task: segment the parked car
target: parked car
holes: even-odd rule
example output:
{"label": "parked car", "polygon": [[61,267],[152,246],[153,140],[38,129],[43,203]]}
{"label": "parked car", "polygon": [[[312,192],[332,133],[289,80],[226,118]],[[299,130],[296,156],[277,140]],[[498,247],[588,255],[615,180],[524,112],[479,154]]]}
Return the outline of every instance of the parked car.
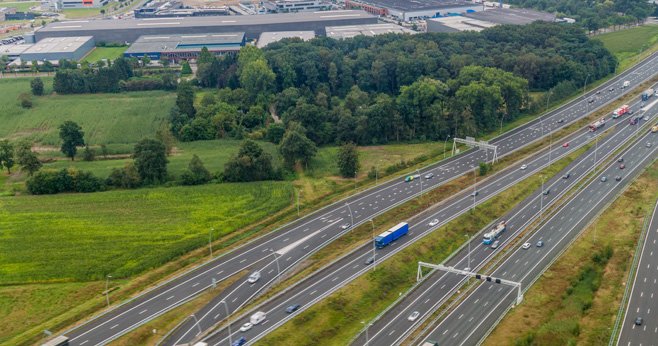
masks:
{"label": "parked car", "polygon": [[527,249],[531,247],[531,243],[527,242],[522,245],[522,249]]}
{"label": "parked car", "polygon": [[300,304],[294,304],[292,305],[287,307],[285,311],[289,314],[294,312],[298,310],[301,306]]}
{"label": "parked car", "polygon": [[259,271],[255,271],[249,276],[248,281],[251,285],[252,284],[256,282],[260,279],[261,275]]}
{"label": "parked car", "polygon": [[434,226],[438,224],[439,222],[439,220],[437,219],[432,219],[434,220],[430,221],[429,226]]}
{"label": "parked car", "polygon": [[491,246],[492,249],[497,249],[499,246],[499,241],[497,240],[493,242]]}
{"label": "parked car", "polygon": [[240,331],[243,332],[245,332],[253,328],[253,324],[249,322],[245,322],[240,328]]}
{"label": "parked car", "polygon": [[419,316],[419,312],[417,311],[413,311],[415,312],[412,312],[408,318],[409,321],[415,321],[418,317]]}
{"label": "parked car", "polygon": [[543,247],[544,244],[543,241],[539,240],[536,244],[537,247]]}

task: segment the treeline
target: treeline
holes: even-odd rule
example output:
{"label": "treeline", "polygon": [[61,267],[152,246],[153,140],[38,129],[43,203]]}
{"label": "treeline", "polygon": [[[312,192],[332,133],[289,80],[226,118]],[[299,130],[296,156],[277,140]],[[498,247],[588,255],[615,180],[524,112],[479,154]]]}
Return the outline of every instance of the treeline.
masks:
{"label": "treeline", "polygon": [[643,0],[507,0],[508,3],[522,7],[531,8],[552,13],[556,13],[559,17],[568,17],[576,19],[577,24],[591,31],[607,27],[641,22],[651,15],[658,15],[658,8],[649,1]]}
{"label": "treeline", "polygon": [[198,63],[197,81],[200,86],[220,88],[218,92],[205,94],[200,103],[194,104],[194,89],[187,85],[180,89],[177,105],[170,113],[171,130],[178,139],[187,141],[228,137],[266,139],[278,144],[294,122],[297,134],[302,134],[317,145],[351,142],[359,144],[378,144],[394,141],[443,139],[450,135],[474,135],[493,130],[536,106],[528,98],[528,90],[569,90],[613,73],[618,62],[598,41],[589,40],[580,28],[551,23],[536,23],[526,26],[501,26],[474,33],[364,36],[338,41],[327,38],[317,38],[310,41],[286,40],[273,44],[262,50],[252,47],[244,47],[237,56],[214,57],[208,53],[200,56]]}
{"label": "treeline", "polygon": [[80,65],[67,61],[60,61],[60,67],[55,74],[53,84],[54,91],[60,94],[103,93],[114,93],[122,91],[167,90],[174,90],[177,85],[177,76],[169,70],[161,70],[156,73],[145,73],[140,70],[136,72],[135,68],[139,65],[139,61],[119,58],[106,65],[102,61],[95,64],[84,64]]}

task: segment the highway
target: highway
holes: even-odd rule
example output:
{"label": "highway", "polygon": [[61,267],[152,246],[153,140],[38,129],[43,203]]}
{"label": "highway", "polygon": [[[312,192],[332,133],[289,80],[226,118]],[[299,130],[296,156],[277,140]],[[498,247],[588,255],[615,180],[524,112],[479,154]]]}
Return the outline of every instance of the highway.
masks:
{"label": "highway", "polygon": [[[547,182],[544,187],[537,190],[531,197],[520,203],[511,211],[500,219],[508,222],[508,229],[499,239],[500,247],[495,251],[482,243],[482,238],[478,237],[471,240],[471,246],[470,265],[467,248],[462,248],[459,254],[447,261],[444,265],[462,269],[469,267],[476,271],[489,262],[492,256],[503,248],[532,222],[539,216],[542,206],[545,208],[559,198],[561,194],[567,191],[596,166],[595,160],[599,163],[616,148],[620,146],[629,138],[640,130],[638,126],[629,125],[627,119],[623,118],[611,121],[617,125],[610,135],[605,137],[586,153],[571,163],[561,172]],[[408,333],[412,331],[427,317],[446,301],[465,281],[463,277],[442,272],[435,272],[400,301],[374,321],[369,327],[368,333],[370,344],[379,345],[395,344],[403,339]],[[365,332],[356,339],[355,344],[366,344],[366,337]],[[420,315],[414,322],[407,319],[414,311],[418,311]],[[567,180],[563,177],[568,171],[571,175]],[[542,191],[550,191],[548,195],[542,195]],[[638,102],[633,105],[636,110],[639,106]],[[590,133],[591,137],[600,132]],[[539,202],[539,197],[543,198],[543,202]]]}
{"label": "highway", "polygon": [[[409,234],[388,247],[376,250],[377,261],[384,260],[421,237],[447,223],[470,209],[474,204],[480,204],[538,171],[552,162],[593,140],[596,134],[586,130],[581,130],[569,138],[569,147],[565,148],[560,145],[554,146],[550,154],[546,151],[525,162],[527,168],[522,170],[517,166],[511,167],[477,185],[478,196],[474,202],[469,189],[437,207],[424,212],[409,220],[410,228]],[[296,314],[285,314],[285,308],[294,304],[300,304],[302,311],[369,270],[370,265],[365,264],[366,259],[373,256],[373,248],[370,242],[347,256],[315,273],[298,285],[291,287],[284,293],[272,298],[256,309],[268,313],[264,326],[260,325],[247,332],[237,333],[234,337],[245,336],[250,343],[257,340]],[[530,222],[532,217],[543,205],[547,205],[557,198],[562,187],[571,187],[576,178],[563,180],[558,177],[555,190],[551,186],[551,193],[543,198],[541,203],[538,194],[519,204],[526,206],[518,215],[518,220],[509,220],[509,228],[522,228],[521,224]],[[613,136],[606,136],[597,148],[604,151],[608,142],[612,145],[619,145],[632,134],[637,132],[640,127],[628,125],[627,119],[620,119],[615,122],[620,125],[620,130]],[[227,330],[223,329],[202,340],[213,345],[229,344]],[[252,310],[231,322],[232,331],[237,330],[255,310]],[[587,156],[588,160],[584,165],[583,171],[590,170],[595,156],[593,150]],[[430,226],[429,222],[434,219],[440,220],[437,225]],[[391,335],[386,335],[383,345],[390,341]],[[478,239],[472,247],[476,247],[482,242]],[[574,170],[571,177],[577,177],[578,173]],[[576,160],[570,166],[574,166],[581,161]],[[597,160],[603,159],[604,155],[600,155]],[[462,251],[461,255],[466,256],[466,252]],[[473,257],[473,264],[477,263]],[[221,319],[216,322],[225,322]]]}
{"label": "highway", "polygon": [[[162,284],[62,334],[69,336],[71,345],[99,345],[104,344],[164,313],[188,301],[207,289],[235,274],[250,268],[259,268],[264,275],[258,282],[245,291],[240,288],[241,295],[238,299],[229,295],[245,283],[241,280],[224,291],[226,302],[223,310],[219,306],[219,301],[214,301],[197,315],[207,317],[198,319],[199,324],[191,318],[183,323],[179,338],[174,332],[172,341],[187,341],[196,335],[190,330],[213,325],[225,310],[234,311],[262,290],[273,279],[266,274],[277,265],[277,272],[283,272],[357,225],[413,198],[421,193],[421,188],[425,190],[434,188],[468,171],[479,162],[487,159],[483,150],[471,150],[462,154],[418,171],[422,175],[433,171],[435,179],[405,183],[401,177],[392,180],[331,205],[237,248]],[[658,71],[658,54],[654,54],[636,66],[598,88],[601,92],[597,96],[595,90],[536,120],[494,139],[491,143],[497,145],[502,156],[510,153],[585,115],[590,107],[586,100],[592,97],[598,98],[592,107],[598,107],[615,99],[628,90],[621,90],[621,81],[628,80],[635,85],[654,76]],[[615,86],[615,90],[608,92],[609,86]],[[556,119],[564,119],[564,123],[557,123]],[[346,223],[352,224],[343,229]]]}
{"label": "highway", "polygon": [[[527,125],[509,132],[493,140],[492,144],[498,145],[499,156],[505,155],[561,127],[566,123],[588,114],[590,108],[600,107],[604,101],[616,96],[622,90],[620,82],[611,81],[570,106],[565,106]],[[423,180],[405,183],[401,177],[386,195],[378,191],[361,200],[351,210],[357,215],[359,222],[365,222],[379,214],[381,210],[391,208],[380,204],[394,205],[400,201],[396,196],[396,187],[402,184],[403,196],[416,196],[422,188],[427,190],[428,185],[435,187],[470,170],[480,162],[487,160],[487,151],[479,150],[466,153],[450,162],[433,166],[418,172],[422,176],[431,172],[435,177],[430,180]],[[227,313],[237,310],[258,294],[265,285],[261,284],[249,285],[242,280],[219,294],[208,304],[185,321],[166,338],[162,345],[174,345],[189,342],[203,330],[207,330],[225,318]],[[300,239],[296,250],[286,251],[286,255],[280,255],[280,260],[268,262],[257,268],[261,273],[267,273],[272,276],[264,276],[261,280],[267,278],[266,284],[273,282],[275,273],[287,270],[328,243],[314,236]],[[636,85],[638,79],[645,79],[650,72],[636,70],[620,80],[631,80],[632,85]],[[350,208],[344,208],[344,218],[331,227],[337,227],[346,222]],[[586,101],[593,97],[596,101],[591,105]],[[653,56],[650,60],[658,62],[658,56]],[[657,70],[655,66],[648,68],[652,71]],[[279,249],[288,244],[273,248]],[[354,206],[355,202],[349,204]],[[560,118],[563,122],[559,123]]]}
{"label": "highway", "polygon": [[[645,167],[654,161],[658,152],[658,135],[647,133],[619,156],[623,157],[626,168],[622,171],[616,159],[604,167],[592,180],[533,233],[519,243],[528,242],[533,245],[528,249],[510,249],[511,253],[490,276],[503,279],[519,282],[525,291],[559,257],[595,217],[609,205]],[[517,290],[509,286],[484,281],[464,300],[453,309],[424,339],[433,340],[445,345],[475,345],[485,338],[516,300]],[[541,247],[534,246],[540,239],[545,244]],[[618,174],[623,178],[619,182],[614,179]],[[600,177],[606,177],[607,181],[602,181]]]}
{"label": "highway", "polygon": [[[617,345],[622,346],[653,346],[658,345],[658,318],[654,317],[658,311],[658,250],[657,246],[658,238],[658,202],[655,207],[646,233],[634,282],[632,287],[631,292]],[[642,325],[636,325],[636,318],[642,317]]]}

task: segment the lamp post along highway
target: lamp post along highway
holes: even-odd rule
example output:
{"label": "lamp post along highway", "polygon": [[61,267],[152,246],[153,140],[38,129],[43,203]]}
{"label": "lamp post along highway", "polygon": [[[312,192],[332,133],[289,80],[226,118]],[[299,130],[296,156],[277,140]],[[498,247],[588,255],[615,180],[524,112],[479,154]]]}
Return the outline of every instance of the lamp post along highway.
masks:
{"label": "lamp post along highway", "polygon": [[444,142],[443,155],[443,159],[447,158],[446,157],[446,147],[447,141],[451,136],[452,135],[447,135],[447,136]]}
{"label": "lamp post along highway", "polygon": [[348,209],[350,214],[350,218],[351,222],[350,223],[350,227],[348,228],[353,228],[354,223],[353,219],[353,215],[351,210],[351,206],[350,208],[349,203],[346,202],[346,205]]}
{"label": "lamp post along highway", "polygon": [[366,338],[366,344],[364,345],[368,346],[369,344],[369,339],[368,330],[371,325],[372,327],[372,323],[365,324],[367,323],[363,321],[360,323],[364,324],[365,328]]}
{"label": "lamp post along highway", "polygon": [[106,283],[105,292],[107,305],[108,307],[110,306],[109,295],[109,279],[113,277],[111,275],[107,275],[106,278]]}
{"label": "lamp post along highway", "polygon": [[471,264],[470,266],[471,260],[471,238],[469,234],[465,234],[464,236],[467,237],[468,247],[468,252],[467,267],[466,271],[471,271]]}
{"label": "lamp post along highway", "polygon": [[299,216],[299,190],[297,189],[295,189],[296,197],[297,216],[298,218]]}
{"label": "lamp post along highway", "polygon": [[210,255],[211,259],[213,257],[212,242],[212,235],[214,231],[214,228],[211,228],[209,234],[209,245]]}
{"label": "lamp post along highway", "polygon": [[376,262],[376,247],[375,242],[374,223],[372,219],[368,220],[370,221],[372,228],[372,234],[373,252],[373,271],[375,270]]}
{"label": "lamp post along highway", "polygon": [[202,332],[202,330],[199,324],[199,322],[195,315],[196,314],[191,314],[190,317],[193,317],[195,321],[195,325],[197,326],[199,331],[198,331],[197,335],[201,334]]}
{"label": "lamp post along highway", "polygon": [[422,183],[423,182],[423,178],[420,173],[419,169],[416,170],[416,171],[419,177],[420,183],[420,196],[418,197],[422,197],[423,192]]}
{"label": "lamp post along highway", "polygon": [[542,179],[540,195],[540,209],[539,218],[541,221],[542,216],[543,206],[544,186],[545,177],[542,174],[541,179]]}
{"label": "lamp post along highway", "polygon": [[219,304],[223,303],[225,307],[226,317],[226,319],[228,327],[229,341],[229,345],[232,345],[232,335],[230,322],[229,317],[229,313],[228,306],[225,300],[223,300],[219,302],[221,303]]}
{"label": "lamp post along highway", "polygon": [[274,256],[277,268],[277,283],[280,283],[280,269],[279,265],[278,258],[276,255],[277,253],[273,250],[275,249],[271,249],[272,253]]}

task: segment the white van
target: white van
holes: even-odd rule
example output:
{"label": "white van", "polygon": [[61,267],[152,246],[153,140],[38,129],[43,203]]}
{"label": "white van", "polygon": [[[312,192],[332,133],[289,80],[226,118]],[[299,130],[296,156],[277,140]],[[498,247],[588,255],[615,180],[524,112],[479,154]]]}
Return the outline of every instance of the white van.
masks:
{"label": "white van", "polygon": [[253,325],[257,325],[266,319],[266,313],[261,311],[259,311],[255,313],[250,317],[250,321]]}
{"label": "white van", "polygon": [[623,86],[622,84],[622,88],[625,88],[630,86],[630,81],[624,81]]}

